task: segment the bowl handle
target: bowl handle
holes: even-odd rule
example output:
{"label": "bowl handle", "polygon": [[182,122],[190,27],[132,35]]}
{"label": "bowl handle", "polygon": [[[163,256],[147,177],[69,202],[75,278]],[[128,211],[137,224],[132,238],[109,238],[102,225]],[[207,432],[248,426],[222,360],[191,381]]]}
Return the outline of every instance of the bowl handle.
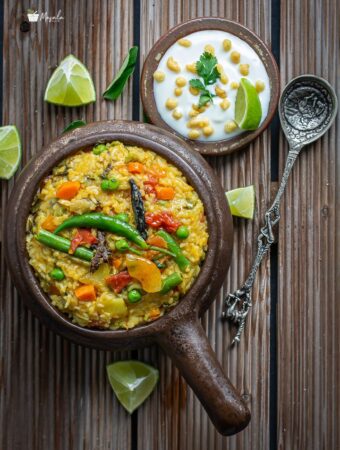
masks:
{"label": "bowl handle", "polygon": [[195,393],[204,407],[215,427],[222,435],[232,435],[246,427],[250,420],[250,413],[239,394],[225,375],[209,343],[198,317],[185,318],[187,319],[176,322],[158,337],[159,344],[171,358]]}

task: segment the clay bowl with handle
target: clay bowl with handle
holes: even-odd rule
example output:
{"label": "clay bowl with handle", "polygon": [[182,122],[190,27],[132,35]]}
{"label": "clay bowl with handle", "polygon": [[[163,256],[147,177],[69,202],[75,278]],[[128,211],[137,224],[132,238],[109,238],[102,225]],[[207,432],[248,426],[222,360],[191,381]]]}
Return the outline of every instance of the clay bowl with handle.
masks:
{"label": "clay bowl with handle", "polygon": [[[225,198],[224,191],[208,164],[181,139],[152,125],[125,121],[108,121],[89,124],[63,135],[46,147],[30,161],[19,177],[12,192],[7,209],[7,221],[5,231],[5,255],[14,282],[27,306],[35,313],[42,322],[57,333],[79,344],[105,350],[127,350],[158,343],[171,358],[195,393],[200,400],[220,434],[230,435],[242,430],[250,421],[250,414],[239,394],[225,375],[208,341],[200,322],[200,317],[214,299],[224,280],[230,264],[233,241],[233,231],[232,220]],[[28,260],[25,241],[26,237],[26,223],[31,207],[33,199],[43,180],[61,160],[82,149],[86,149],[100,142],[104,143],[116,140],[149,149],[162,156],[181,171],[199,195],[204,205],[208,224],[209,241],[206,256],[199,275],[191,288],[175,307],[159,319],[145,325],[127,330],[99,330],[80,327],[72,322],[68,317],[52,306],[47,294],[43,292]]]}

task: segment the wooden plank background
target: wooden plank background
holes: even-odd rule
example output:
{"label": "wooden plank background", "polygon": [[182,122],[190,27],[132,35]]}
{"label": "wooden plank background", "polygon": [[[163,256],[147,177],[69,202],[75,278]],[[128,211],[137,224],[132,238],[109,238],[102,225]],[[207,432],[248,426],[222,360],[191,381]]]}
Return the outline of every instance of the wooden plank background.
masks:
{"label": "wooden plank background", "polygon": [[[286,194],[278,247],[261,267],[254,290],[254,304],[244,337],[239,347],[230,349],[231,330],[220,318],[223,295],[238,287],[247,274],[254,255],[256,238],[263,214],[268,205],[277,176],[277,163],[282,173],[287,146],[275,125],[259,137],[249,148],[235,155],[208,159],[226,189],[251,184],[256,185],[257,211],[254,222],[235,220],[234,251],[232,265],[222,291],[203,319],[205,329],[223,367],[244,396],[252,411],[252,421],[249,427],[237,436],[226,438],[217,434],[197,400],[166,356],[156,346],[132,354],[103,352],[82,348],[56,336],[41,325],[22,304],[14,289],[1,254],[0,353],[0,449],[55,450],[77,449],[152,450],[212,450],[335,449],[340,447],[339,377],[340,373],[338,288],[340,235],[339,230],[339,117],[336,128],[301,155]],[[274,51],[280,60],[282,85],[299,73],[310,72],[323,76],[339,89],[339,6],[337,0],[281,0],[281,4],[273,0],[195,0],[103,0],[99,2],[92,0],[41,0],[36,2],[3,0],[3,89],[2,124],[17,124],[22,137],[24,152],[23,164],[44,145],[59,135],[67,124],[76,119],[94,120],[119,118],[142,119],[138,93],[139,69],[121,97],[114,103],[102,100],[100,96],[118,68],[128,50],[134,43],[140,45],[140,68],[152,44],[169,28],[189,18],[205,16],[217,16],[239,21],[254,30],[270,46],[274,41]],[[151,363],[160,369],[160,384],[146,403],[131,418],[117,402],[106,380],[105,367],[109,361],[134,357]],[[44,88],[55,66],[69,53],[73,53],[85,63],[93,77],[98,97],[96,104],[69,110],[45,104],[43,98]],[[64,20],[55,24],[32,23],[28,32],[19,30],[29,7],[55,16],[60,8]],[[1,219],[3,228],[7,198],[15,180],[1,183]]]}

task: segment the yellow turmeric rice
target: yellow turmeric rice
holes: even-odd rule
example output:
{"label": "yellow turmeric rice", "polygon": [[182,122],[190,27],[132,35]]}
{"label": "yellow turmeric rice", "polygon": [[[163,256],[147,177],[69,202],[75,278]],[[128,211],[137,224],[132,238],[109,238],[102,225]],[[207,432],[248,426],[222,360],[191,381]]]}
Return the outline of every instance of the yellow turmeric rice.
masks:
{"label": "yellow turmeric rice", "polygon": [[[36,195],[27,222],[27,249],[30,263],[43,289],[49,296],[53,305],[79,326],[106,329],[129,329],[156,319],[173,307],[188,290],[198,275],[207,247],[208,238],[207,223],[202,202],[193,188],[178,169],[156,153],[149,150],[116,142],[112,142],[81,151],[63,160],[44,181]],[[55,229],[71,217],[96,217],[102,215],[118,219],[118,226],[124,228],[126,223],[144,238],[147,243],[143,249],[125,235],[86,225],[86,221],[79,227],[67,227],[59,232]],[[37,239],[41,231],[53,238],[59,236],[67,239],[70,244],[69,250],[60,251]],[[135,200],[131,197],[132,183],[137,190],[145,215],[133,208]],[[94,255],[86,260],[76,256],[78,248],[86,248]],[[178,254],[186,262],[184,266],[179,263]],[[139,226],[145,226],[144,232]],[[178,279],[171,285],[171,280]]]}

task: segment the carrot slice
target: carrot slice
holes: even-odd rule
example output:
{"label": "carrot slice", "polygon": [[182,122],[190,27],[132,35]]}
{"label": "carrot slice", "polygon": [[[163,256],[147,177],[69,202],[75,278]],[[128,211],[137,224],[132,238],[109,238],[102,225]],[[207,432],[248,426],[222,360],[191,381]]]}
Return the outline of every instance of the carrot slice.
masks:
{"label": "carrot slice", "polygon": [[156,186],[156,194],[158,199],[161,200],[171,200],[174,198],[175,194],[175,190],[171,187],[162,187]]}
{"label": "carrot slice", "polygon": [[149,317],[153,319],[157,318],[158,316],[159,318],[160,313],[160,309],[156,307],[152,309],[151,309],[149,313]]}
{"label": "carrot slice", "polygon": [[96,298],[96,293],[94,285],[90,284],[86,285],[84,285],[79,287],[75,290],[75,294],[77,298],[81,301],[94,301]]}
{"label": "carrot slice", "polygon": [[165,240],[162,237],[155,235],[149,238],[147,242],[148,242],[149,245],[156,246],[162,248],[167,248],[167,244]]}
{"label": "carrot slice", "polygon": [[56,223],[55,225],[55,220],[53,216],[49,214],[42,224],[42,228],[48,231],[53,232],[57,227]]}
{"label": "carrot slice", "polygon": [[138,174],[142,173],[144,169],[144,165],[138,162],[131,162],[129,163],[128,164],[128,171],[133,174]]}
{"label": "carrot slice", "polygon": [[74,182],[70,181],[64,183],[59,186],[56,193],[56,197],[61,199],[68,200],[69,200],[76,196],[79,191],[81,186],[80,182],[76,181]]}
{"label": "carrot slice", "polygon": [[122,263],[122,259],[118,258],[114,259],[113,259],[112,263],[114,267],[118,269],[121,265]]}

